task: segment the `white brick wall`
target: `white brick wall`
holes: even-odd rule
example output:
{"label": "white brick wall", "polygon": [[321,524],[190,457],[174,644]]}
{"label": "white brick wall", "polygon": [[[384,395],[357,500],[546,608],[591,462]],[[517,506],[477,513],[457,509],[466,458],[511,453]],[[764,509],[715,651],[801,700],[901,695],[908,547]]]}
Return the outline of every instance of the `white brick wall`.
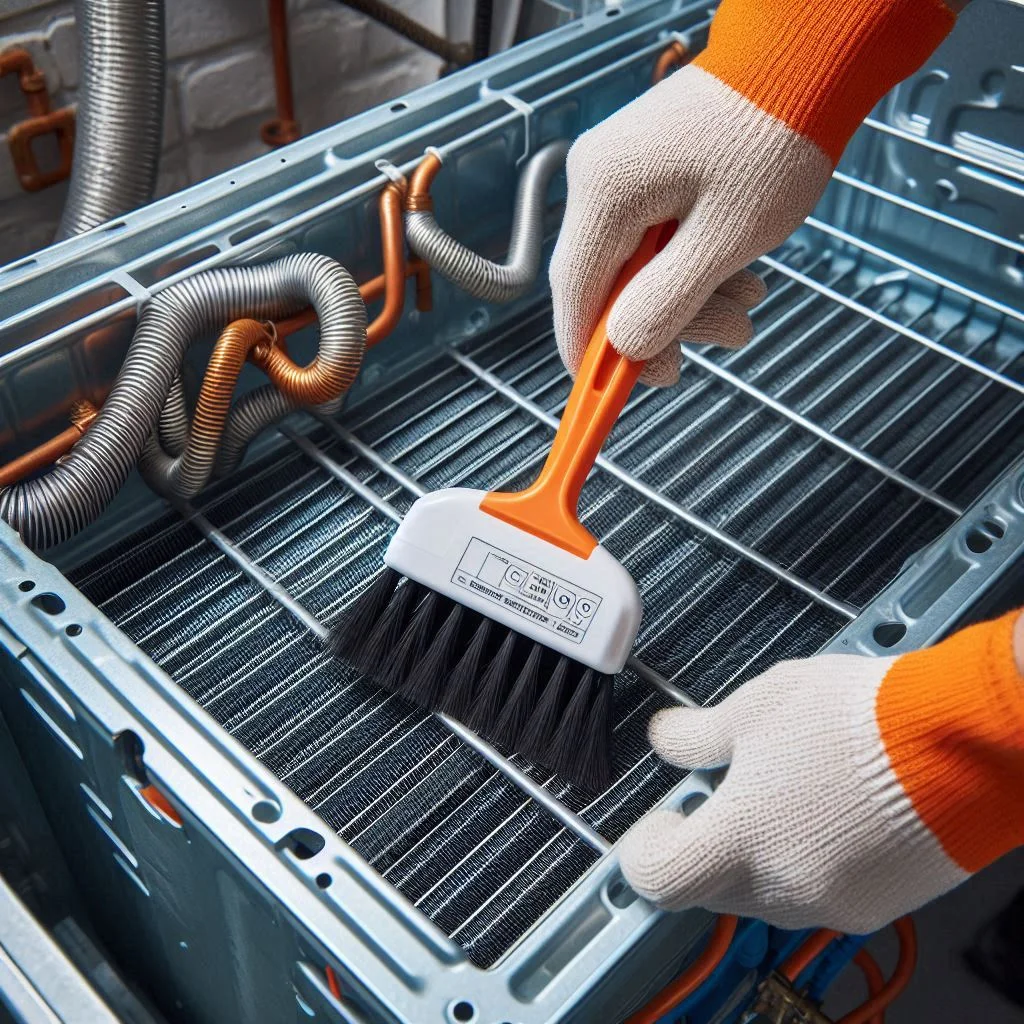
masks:
{"label": "white brick wall", "polygon": [[[165,195],[268,151],[259,136],[260,125],[275,113],[271,56],[265,0],[167,0],[167,97],[158,195]],[[308,134],[435,79],[441,62],[334,0],[289,0],[291,48],[296,111],[304,133]],[[0,3],[0,50],[16,43],[27,48],[46,75],[55,107],[74,101],[78,82],[77,45],[71,0],[5,0]],[[8,126],[26,115],[20,93],[12,75],[0,80],[0,265],[46,245],[56,231],[66,186],[58,185],[35,194],[22,192],[13,170],[5,134]],[[391,0],[395,4],[436,31],[443,32],[445,0]]]}

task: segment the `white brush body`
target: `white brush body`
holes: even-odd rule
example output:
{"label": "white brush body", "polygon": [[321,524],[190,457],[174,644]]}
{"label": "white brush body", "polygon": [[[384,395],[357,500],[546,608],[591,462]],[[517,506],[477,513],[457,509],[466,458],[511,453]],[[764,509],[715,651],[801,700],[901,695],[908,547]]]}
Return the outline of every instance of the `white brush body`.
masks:
{"label": "white brush body", "polygon": [[608,551],[598,545],[585,560],[485,512],[479,507],[486,491],[455,488],[436,491],[417,499],[399,527],[385,554],[386,564],[407,577],[601,673],[614,674],[622,670],[636,638],[642,615],[642,603],[633,579]]}

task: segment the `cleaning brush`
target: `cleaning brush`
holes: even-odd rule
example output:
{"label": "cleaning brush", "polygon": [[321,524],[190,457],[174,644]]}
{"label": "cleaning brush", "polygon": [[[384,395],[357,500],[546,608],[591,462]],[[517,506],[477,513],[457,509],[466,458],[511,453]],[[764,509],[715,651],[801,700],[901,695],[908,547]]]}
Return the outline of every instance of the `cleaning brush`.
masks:
{"label": "cleaning brush", "polygon": [[644,366],[616,353],[605,333],[608,311],[628,281],[667,243],[675,224],[651,228],[617,280],[584,357],[545,465],[534,484],[521,492],[507,493],[454,488],[436,491],[416,499],[388,546],[383,571],[351,606],[331,636],[334,650],[383,686],[421,706],[451,716],[494,743],[516,752],[590,792],[601,792],[611,783],[612,679],[625,665],[639,628],[643,605],[631,576],[577,519],[580,492],[599,452]]}

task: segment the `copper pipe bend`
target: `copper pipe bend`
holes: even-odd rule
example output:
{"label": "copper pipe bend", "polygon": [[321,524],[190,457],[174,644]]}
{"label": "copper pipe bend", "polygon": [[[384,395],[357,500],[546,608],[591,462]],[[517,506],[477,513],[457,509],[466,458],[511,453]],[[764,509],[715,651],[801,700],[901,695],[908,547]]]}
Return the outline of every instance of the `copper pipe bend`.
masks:
{"label": "copper pipe bend", "polygon": [[652,75],[652,84],[657,84],[673,71],[686,65],[691,59],[691,54],[687,47],[678,40],[674,40],[660,55],[657,60]]}

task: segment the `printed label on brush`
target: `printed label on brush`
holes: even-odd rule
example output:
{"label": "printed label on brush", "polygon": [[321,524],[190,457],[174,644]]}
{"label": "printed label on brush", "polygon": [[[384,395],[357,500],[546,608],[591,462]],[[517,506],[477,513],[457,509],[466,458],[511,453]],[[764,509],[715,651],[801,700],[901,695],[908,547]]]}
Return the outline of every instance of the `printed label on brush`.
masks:
{"label": "printed label on brush", "polygon": [[474,537],[470,541],[452,577],[453,582],[503,607],[576,643],[581,643],[600,603],[599,596]]}

